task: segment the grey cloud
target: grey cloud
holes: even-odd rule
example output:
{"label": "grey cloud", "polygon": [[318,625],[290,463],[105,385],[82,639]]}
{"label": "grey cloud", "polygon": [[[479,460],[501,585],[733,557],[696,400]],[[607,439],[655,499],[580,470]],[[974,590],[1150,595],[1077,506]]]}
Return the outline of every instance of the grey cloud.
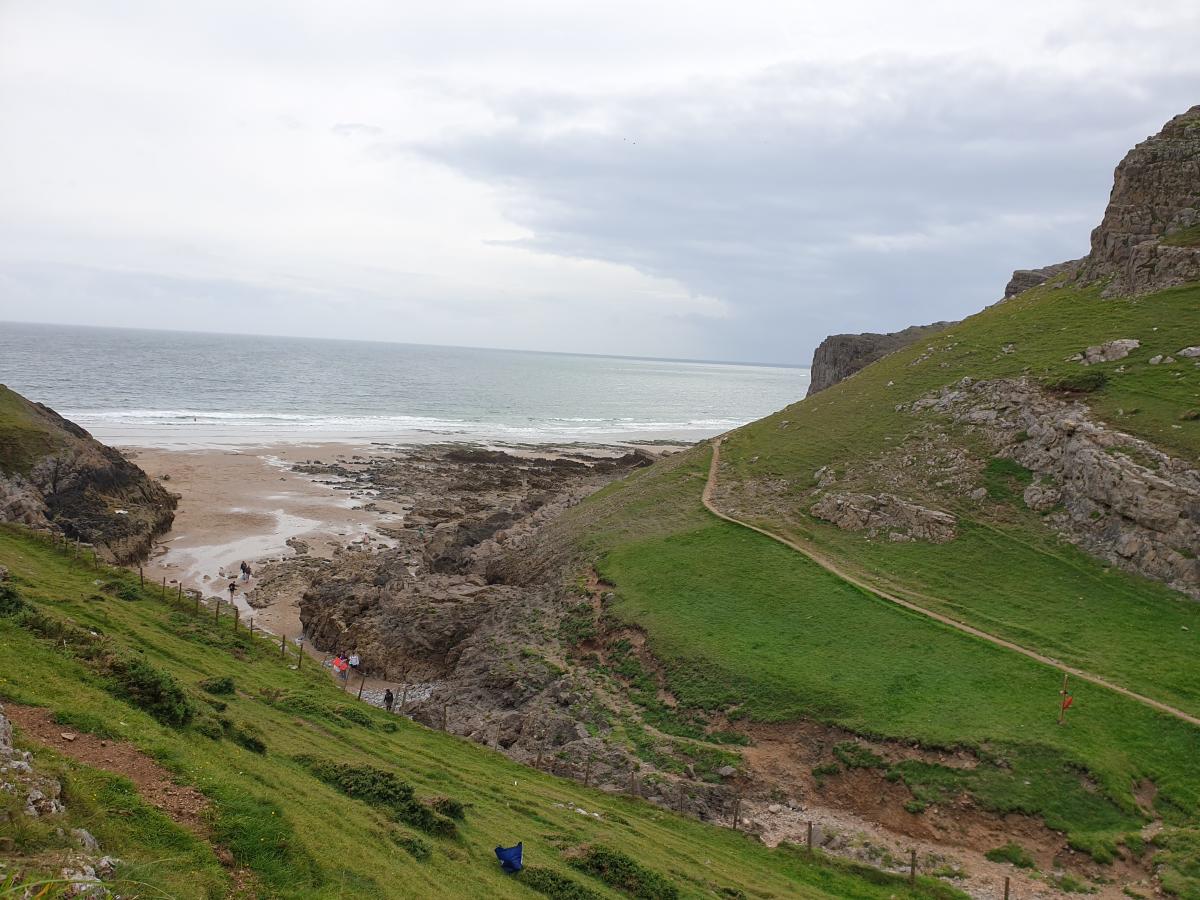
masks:
{"label": "grey cloud", "polygon": [[1081,255],[1106,201],[1113,168],[1127,148],[1194,101],[1199,66],[1121,82],[1026,71],[1019,77],[993,66],[954,60],[877,59],[851,66],[781,65],[748,80],[686,85],[674,91],[611,97],[558,91],[492,97],[498,127],[440,142],[392,147],[394,152],[416,152],[504,191],[507,215],[532,233],[522,244],[542,252],[627,264],[730,302],[734,318],[709,326],[712,355],[805,363],[812,346],[830,331],[893,327],[967,314],[998,297],[1010,270]]}

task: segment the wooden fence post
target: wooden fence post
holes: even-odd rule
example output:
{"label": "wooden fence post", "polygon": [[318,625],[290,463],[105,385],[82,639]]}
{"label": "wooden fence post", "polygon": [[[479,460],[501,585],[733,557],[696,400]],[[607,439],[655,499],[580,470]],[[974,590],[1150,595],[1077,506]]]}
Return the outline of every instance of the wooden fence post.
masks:
{"label": "wooden fence post", "polygon": [[281,633],[280,638],[280,645],[281,657],[286,657],[286,653],[285,644],[286,638],[285,634]]}
{"label": "wooden fence post", "polygon": [[739,794],[735,800],[735,805],[733,817],[733,828],[735,831],[739,829],[740,807],[741,799]]}
{"label": "wooden fence post", "polygon": [[254,619],[252,616],[249,621],[249,633],[252,639],[254,633]]}
{"label": "wooden fence post", "polygon": [[1005,875],[1004,884],[1004,900],[1009,900],[1010,896],[1010,877]]}
{"label": "wooden fence post", "polygon": [[302,668],[302,660],[304,656],[304,640],[302,636],[299,642],[298,647],[298,653],[297,672]]}
{"label": "wooden fence post", "polygon": [[813,822],[809,821],[807,824],[807,845],[809,855],[813,854],[814,844],[814,827]]}
{"label": "wooden fence post", "polygon": [[586,760],[585,764],[584,783],[585,788],[589,786],[592,757],[590,754]]}
{"label": "wooden fence post", "polygon": [[914,847],[910,852],[910,870],[909,881],[910,885],[915,885],[917,866],[917,852]]}
{"label": "wooden fence post", "polygon": [[166,579],[165,574],[162,578],[161,593],[161,598],[165,603],[166,593]]}
{"label": "wooden fence post", "polygon": [[238,631],[239,625],[240,615],[240,611],[238,607],[234,604],[234,620],[233,629],[235,633]]}
{"label": "wooden fence post", "polygon": [[139,566],[139,575],[140,587],[144,587],[144,576],[143,567]]}
{"label": "wooden fence post", "polygon": [[180,602],[182,601],[182,582],[181,580],[177,582],[177,601]]}
{"label": "wooden fence post", "polygon": [[214,605],[214,624],[219,623],[219,617],[221,602],[223,602],[218,597]]}
{"label": "wooden fence post", "polygon": [[365,671],[360,673],[360,686],[358,692],[357,699],[360,700],[362,699],[363,689],[365,685]]}

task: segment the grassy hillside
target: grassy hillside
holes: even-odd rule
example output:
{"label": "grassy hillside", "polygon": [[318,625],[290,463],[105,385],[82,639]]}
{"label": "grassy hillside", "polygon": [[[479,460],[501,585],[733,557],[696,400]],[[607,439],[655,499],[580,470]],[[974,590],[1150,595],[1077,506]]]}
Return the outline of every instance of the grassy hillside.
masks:
{"label": "grassy hillside", "polygon": [[0,384],[0,473],[7,472],[27,474],[36,460],[57,448],[60,444],[52,429],[40,418],[31,414],[29,402],[5,386]]}
{"label": "grassy hillside", "polygon": [[[270,897],[535,897],[627,897],[596,873],[622,871],[627,886],[639,883],[644,897],[958,897],[942,883],[922,881],[911,891],[902,880],[787,850],[771,851],[744,835],[679,817],[637,800],[603,794],[518,766],[496,753],[352,702],[308,659],[300,671],[280,657],[278,643],[233,632],[232,621],[165,603],[126,572],[94,571],[16,529],[0,527],[0,564],[9,569],[14,590],[0,604],[0,700],[51,708],[64,729],[131,742],[209,800],[201,834],[188,831],[145,804],[127,781],[32,744],[38,768],[57,772],[64,781],[68,818],[39,824],[19,815],[0,823],[8,870],[51,871],[65,841],[53,829],[82,825],[125,862],[117,874],[127,895],[191,898],[235,896]],[[502,875],[491,849],[523,839],[529,871],[517,878]],[[443,796],[464,805],[463,819],[454,820],[455,803],[441,803],[436,814],[408,799],[397,779],[413,787],[417,800]]]}
{"label": "grassy hillside", "polygon": [[[1086,397],[1097,417],[1195,463],[1200,459],[1200,420],[1187,418],[1188,411],[1200,406],[1200,368],[1184,358],[1171,365],[1150,366],[1148,360],[1200,341],[1200,285],[1133,300],[1101,300],[1097,292],[1044,286],[993,307],[924,342],[890,356],[823,393],[734,433],[722,449],[722,481],[734,493],[759,480],[784,480],[796,495],[812,486],[815,472],[827,464],[841,471],[866,471],[920,433],[934,417],[896,409],[965,376],[978,379],[1027,375],[1050,384],[1083,371],[1105,375],[1107,383]],[[1200,672],[1193,663],[1200,645],[1200,605],[1162,586],[1104,565],[1060,540],[1020,500],[1019,485],[988,485],[993,499],[979,507],[954,492],[919,484],[905,486],[906,496],[955,513],[962,524],[959,537],[947,545],[875,541],[819,521],[799,502],[746,509],[753,521],[817,547],[881,585],[982,628],[1200,715]],[[1143,343],[1125,360],[1084,368],[1066,358],[1087,346],[1127,336]],[[995,464],[969,434],[952,431],[952,438],[984,467]],[[885,466],[861,484],[866,489],[886,489],[895,466]]]}
{"label": "grassy hillside", "polygon": [[[965,791],[986,809],[1034,813],[1100,859],[1112,859],[1128,832],[1155,817],[1182,828],[1180,843],[1194,842],[1200,815],[1200,730],[1096,686],[1077,683],[1069,726],[1055,725],[1060,672],[917,616],[849,585],[775,541],[710,516],[699,503],[710,452],[699,447],[615,484],[576,509],[565,525],[616,589],[611,615],[645,630],[649,644],[665,665],[671,689],[688,705],[769,722],[809,716],[873,735],[975,747],[983,763],[973,774],[913,764],[896,773],[919,799],[949,799]],[[926,424],[899,407],[958,379],[1026,375],[1052,383],[1083,368],[1065,358],[1101,341],[1133,336],[1143,345],[1124,361],[1091,368],[1109,379],[1089,400],[1097,415],[1190,460],[1200,459],[1200,423],[1184,413],[1200,404],[1200,372],[1190,360],[1150,367],[1148,359],[1200,342],[1200,286],[1178,289],[1133,301],[1100,299],[1097,292],[1047,286],[1028,292],[873,365],[843,383],[729,435],[722,450],[723,499],[737,504],[738,515],[812,546],[874,582],[955,617],[1199,714],[1200,672],[1195,663],[1200,635],[1200,606],[1158,584],[1104,566],[1056,537],[1021,502],[1017,473],[989,459],[977,436],[948,427],[951,442],[977,461],[990,501],[973,506],[930,483],[923,499],[960,517],[960,535],[948,544],[892,543],[838,530],[811,517],[801,499],[822,466],[863,472],[854,488],[889,487],[888,466],[872,467]],[[1195,891],[1196,858],[1166,862],[1180,891]],[[1133,794],[1144,778],[1159,788],[1153,807],[1139,807]]]}

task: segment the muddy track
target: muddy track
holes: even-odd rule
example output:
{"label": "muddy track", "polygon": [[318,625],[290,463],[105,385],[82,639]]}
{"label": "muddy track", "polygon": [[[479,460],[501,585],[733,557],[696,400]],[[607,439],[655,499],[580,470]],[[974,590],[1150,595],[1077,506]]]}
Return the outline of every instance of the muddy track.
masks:
{"label": "muddy track", "polygon": [[712,440],[712,456],[708,476],[702,494],[703,505],[714,515],[723,520],[757,532],[798,552],[822,568],[849,583],[877,597],[929,618],[963,633],[1025,656],[1077,678],[1115,692],[1144,705],[1199,727],[1200,718],[1164,703],[1137,693],[1095,674],[1070,666],[1032,650],[906,600],[847,572],[813,548],[736,518],[719,510],[713,500],[719,466],[721,438]]}

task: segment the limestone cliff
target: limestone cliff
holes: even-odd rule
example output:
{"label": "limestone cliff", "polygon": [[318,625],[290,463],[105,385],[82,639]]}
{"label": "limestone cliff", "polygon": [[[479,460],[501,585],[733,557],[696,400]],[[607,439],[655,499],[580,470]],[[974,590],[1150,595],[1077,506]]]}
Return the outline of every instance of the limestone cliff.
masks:
{"label": "limestone cliff", "polygon": [[1004,291],[1004,299],[1010,298],[1039,285],[1060,273],[1078,268],[1082,262],[1081,258],[1054,264],[1036,269],[1023,269],[1015,270]]}
{"label": "limestone cliff", "polygon": [[953,324],[949,322],[937,322],[929,325],[911,326],[899,332],[887,333],[838,334],[827,337],[815,350],[811,369],[811,379],[808,396],[828,388],[879,359]]}
{"label": "limestone cliff", "polygon": [[1138,295],[1200,279],[1200,104],[1170,120],[1160,132],[1132,148],[1116,168],[1111,196],[1101,224],[1091,233],[1091,253],[1085,259],[1078,278],[1087,282],[1110,278],[1104,296]]}
{"label": "limestone cliff", "polygon": [[177,499],[116,450],[95,440],[88,432],[41,404],[33,403],[0,384],[0,521],[14,521],[33,526],[56,527],[69,537],[93,544],[102,557],[120,563],[135,562],[148,554],[154,537],[170,529]]}

